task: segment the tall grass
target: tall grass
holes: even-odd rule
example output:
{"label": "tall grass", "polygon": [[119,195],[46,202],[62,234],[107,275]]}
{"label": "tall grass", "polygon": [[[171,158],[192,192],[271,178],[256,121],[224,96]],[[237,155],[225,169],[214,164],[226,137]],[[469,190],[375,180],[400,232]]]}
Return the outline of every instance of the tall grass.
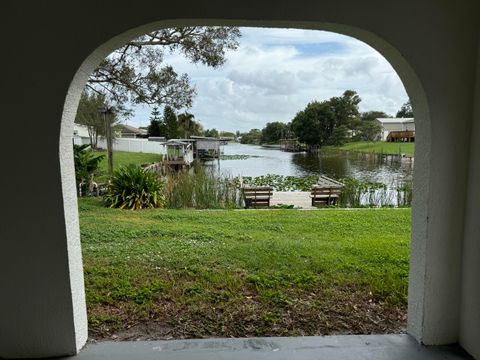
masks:
{"label": "tall grass", "polygon": [[388,207],[397,206],[406,207],[411,206],[413,190],[411,180],[405,180],[401,183],[390,187],[383,183],[371,181],[364,181],[350,177],[348,177],[341,180],[344,185],[339,200],[339,207],[346,207],[354,208],[363,207]]}
{"label": "tall grass", "polygon": [[[165,187],[166,207],[178,209],[194,208],[199,209],[231,209],[243,207],[240,190],[241,182],[240,178],[221,175],[213,169],[197,164],[192,169],[166,173]],[[406,207],[411,206],[412,198],[412,180],[405,180],[398,184],[389,185],[380,182],[360,180],[352,177],[347,177],[339,180],[345,185],[342,189],[338,206],[347,208],[374,207]],[[260,177],[243,177],[243,183],[254,186],[273,186],[276,191],[309,191],[312,185],[319,179],[315,176],[299,177],[268,174]]]}
{"label": "tall grass", "polygon": [[411,206],[412,202],[413,194],[413,185],[411,180],[409,181],[404,181],[398,185],[396,189],[397,195],[397,204],[398,206],[407,207]]}
{"label": "tall grass", "polygon": [[209,169],[199,165],[195,165],[192,169],[175,172],[168,172],[166,175],[166,196],[167,208],[176,208],[217,209],[222,208],[226,209],[240,207],[240,198],[238,188],[238,179],[219,175],[213,169]]}

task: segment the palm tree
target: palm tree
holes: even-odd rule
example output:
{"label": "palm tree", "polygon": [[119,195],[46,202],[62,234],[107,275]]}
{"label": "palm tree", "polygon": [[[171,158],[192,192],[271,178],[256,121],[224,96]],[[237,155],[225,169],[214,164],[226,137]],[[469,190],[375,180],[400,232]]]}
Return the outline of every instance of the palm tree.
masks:
{"label": "palm tree", "polygon": [[183,129],[185,138],[187,138],[192,135],[196,135],[201,134],[202,130],[201,126],[198,122],[194,120],[195,116],[191,113],[185,112],[186,113],[179,114],[177,119],[178,119],[179,126]]}

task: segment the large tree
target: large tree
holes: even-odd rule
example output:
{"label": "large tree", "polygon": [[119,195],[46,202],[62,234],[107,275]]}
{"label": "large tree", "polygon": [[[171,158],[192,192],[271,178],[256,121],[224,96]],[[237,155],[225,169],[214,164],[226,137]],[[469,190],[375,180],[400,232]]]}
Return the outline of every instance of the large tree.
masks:
{"label": "large tree", "polygon": [[76,116],[75,123],[86,126],[88,131],[91,148],[96,150],[98,142],[98,137],[100,136],[104,137],[106,134],[106,125],[105,120],[109,121],[111,126],[114,126],[118,121],[118,114],[116,113],[105,116],[99,112],[99,108],[104,107],[108,109],[109,105],[103,94],[84,92],[82,94]]}
{"label": "large tree", "polygon": [[154,106],[151,113],[150,120],[150,124],[147,129],[148,135],[154,137],[165,137],[166,135],[166,127],[161,116],[161,114],[157,106]]}
{"label": "large tree", "polygon": [[357,132],[357,137],[362,140],[367,141],[374,141],[379,139],[380,138],[380,134],[382,130],[382,126],[377,122],[373,121],[363,121],[361,125],[358,127]]}
{"label": "large tree", "polygon": [[262,129],[262,133],[261,142],[264,143],[268,143],[272,144],[274,143],[278,143],[280,139],[288,137],[290,129],[289,125],[281,122],[271,122],[266,124],[265,128]]}
{"label": "large tree", "polygon": [[291,124],[292,129],[298,137],[301,142],[305,143],[311,147],[324,145],[328,143],[336,124],[336,117],[332,107],[329,101],[318,102],[317,100],[308,104],[304,110],[297,113]]}
{"label": "large tree", "polygon": [[260,144],[261,142],[262,133],[260,129],[251,129],[249,132],[241,134],[241,138],[240,142],[243,144]]}
{"label": "large tree", "polygon": [[87,88],[92,91],[104,94],[118,104],[131,103],[139,103],[157,105],[168,105],[175,109],[186,108],[191,106],[195,90],[191,84],[187,74],[178,74],[171,66],[164,63],[165,54],[177,52],[183,55],[193,63],[206,65],[215,68],[224,64],[226,60],[226,51],[237,49],[240,32],[236,27],[192,27],[169,28],[156,31],[132,40],[108,56],[91,75],[87,83]]}
{"label": "large tree", "polygon": [[179,124],[180,130],[180,134],[187,138],[192,135],[201,136],[204,132],[202,125],[197,121],[196,122],[195,117],[192,113],[185,112],[178,115],[177,119]]}
{"label": "large tree", "polygon": [[163,119],[166,129],[166,137],[169,139],[178,138],[180,135],[180,129],[177,116],[173,108],[169,106],[164,107]]}
{"label": "large tree", "polygon": [[344,126],[351,129],[355,127],[356,120],[358,119],[360,115],[358,106],[361,101],[360,97],[355,91],[351,90],[347,90],[339,97],[333,97],[328,100],[335,118],[335,126]]}

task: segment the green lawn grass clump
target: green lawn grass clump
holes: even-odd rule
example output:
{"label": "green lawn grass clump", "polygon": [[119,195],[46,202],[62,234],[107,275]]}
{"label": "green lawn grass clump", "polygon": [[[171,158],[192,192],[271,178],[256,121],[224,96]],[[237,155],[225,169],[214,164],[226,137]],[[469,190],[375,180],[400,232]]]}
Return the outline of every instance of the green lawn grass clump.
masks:
{"label": "green lawn grass clump", "polygon": [[106,208],[96,199],[79,199],[80,219],[86,290],[91,337],[102,338],[116,334],[120,339],[218,336],[278,336],[396,332],[404,330],[407,299],[410,221],[410,209],[340,210],[309,211],[287,210],[255,210],[243,211],[221,210],[170,210],[154,209],[135,212]]}
{"label": "green lawn grass clump", "polygon": [[[149,164],[162,161],[162,155],[157,154],[145,153],[138,153],[118,151],[113,151],[113,162],[114,170],[117,170],[122,167],[132,165],[136,165]],[[108,166],[106,152],[103,151],[99,154],[104,154],[105,156],[102,160],[99,165],[99,171],[100,175],[95,179],[100,182],[107,180]]]}
{"label": "green lawn grass clump", "polygon": [[368,142],[351,142],[337,148],[342,150],[362,152],[382,154],[386,154],[395,155],[402,154],[413,157],[414,155],[415,143],[383,142],[385,141]]}

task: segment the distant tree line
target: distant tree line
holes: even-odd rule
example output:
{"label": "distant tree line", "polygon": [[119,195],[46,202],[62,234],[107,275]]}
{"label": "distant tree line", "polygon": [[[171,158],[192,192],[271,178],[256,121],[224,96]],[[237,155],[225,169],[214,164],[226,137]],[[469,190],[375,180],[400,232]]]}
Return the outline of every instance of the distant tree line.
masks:
{"label": "distant tree line", "polygon": [[[350,137],[354,140],[372,141],[377,139],[382,127],[374,119],[392,117],[382,111],[371,111],[360,113],[359,109],[360,97],[354,90],[348,90],[338,97],[334,97],[324,101],[312,101],[288,123],[278,122],[270,122],[262,129],[252,129],[248,132],[241,134],[241,143],[248,144],[272,144],[279,143],[281,139],[290,138],[295,138],[308,145],[311,149],[329,145],[343,145]],[[406,102],[397,113],[397,117],[413,117],[410,102]]]}

